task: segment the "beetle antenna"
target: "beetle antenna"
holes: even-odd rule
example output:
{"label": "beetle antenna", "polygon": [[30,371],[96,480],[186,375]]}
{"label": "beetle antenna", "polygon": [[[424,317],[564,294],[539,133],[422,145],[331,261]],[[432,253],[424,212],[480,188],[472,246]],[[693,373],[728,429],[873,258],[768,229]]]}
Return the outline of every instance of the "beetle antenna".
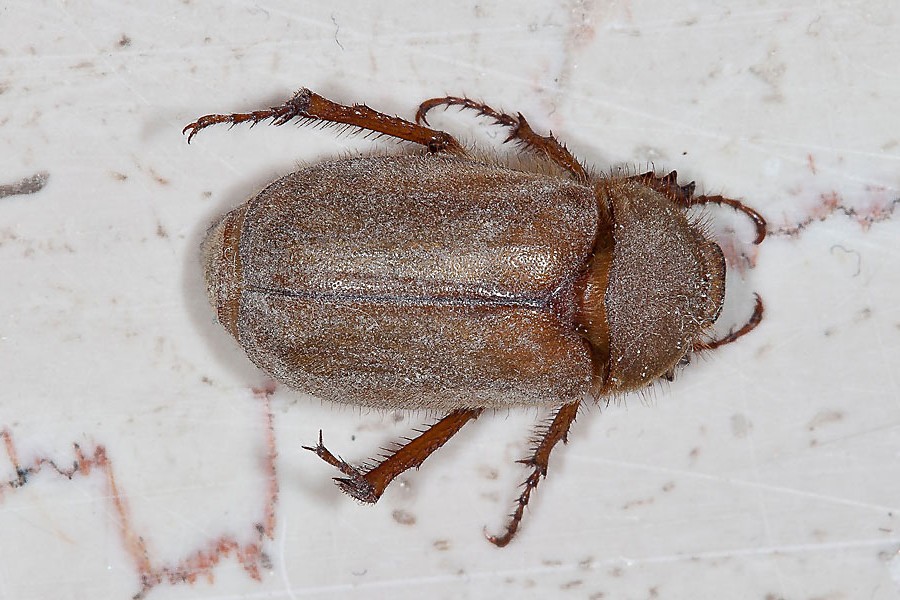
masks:
{"label": "beetle antenna", "polygon": [[694,205],[713,204],[726,205],[744,214],[753,222],[756,232],[756,237],[753,243],[758,245],[765,239],[767,232],[767,223],[764,217],[754,209],[737,200],[717,195],[710,196],[702,195],[690,198],[690,204]]}

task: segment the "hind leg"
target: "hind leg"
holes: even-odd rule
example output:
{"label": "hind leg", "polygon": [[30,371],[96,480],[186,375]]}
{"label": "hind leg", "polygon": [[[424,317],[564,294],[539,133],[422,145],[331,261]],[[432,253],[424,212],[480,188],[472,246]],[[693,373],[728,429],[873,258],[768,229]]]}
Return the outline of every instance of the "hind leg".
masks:
{"label": "hind leg", "polygon": [[365,105],[346,106],[331,101],[303,87],[290,99],[280,106],[246,113],[222,114],[212,114],[201,117],[184,128],[183,133],[189,132],[188,143],[200,131],[212,125],[223,123],[231,125],[247,122],[254,124],[267,119],[273,119],[273,125],[280,126],[296,118],[314,122],[330,123],[358,128],[422,145],[432,152],[445,152],[461,155],[466,153],[457,140],[445,132],[431,129],[405,120],[398,117],[392,117],[374,110]]}

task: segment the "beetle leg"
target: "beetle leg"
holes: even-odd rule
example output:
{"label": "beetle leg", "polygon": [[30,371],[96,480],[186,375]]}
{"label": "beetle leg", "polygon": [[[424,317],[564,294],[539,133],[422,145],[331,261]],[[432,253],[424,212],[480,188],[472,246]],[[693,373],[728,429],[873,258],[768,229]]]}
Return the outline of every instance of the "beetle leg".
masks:
{"label": "beetle leg", "polygon": [[524,488],[516,502],[516,507],[511,515],[505,531],[502,535],[497,536],[486,534],[487,540],[499,547],[504,547],[512,540],[517,531],[532,492],[547,473],[550,454],[555,446],[560,441],[567,442],[567,434],[576,417],[581,401],[576,401],[560,407],[552,421],[535,448],[531,456],[518,462],[534,468],[523,484]]}
{"label": "beetle leg", "polygon": [[395,117],[378,112],[365,105],[344,106],[331,101],[305,88],[301,88],[292,98],[280,106],[246,113],[224,114],[215,114],[203,116],[184,128],[183,133],[189,132],[188,143],[201,130],[214,124],[227,123],[231,125],[247,122],[254,124],[267,119],[273,119],[274,126],[282,125],[296,118],[329,123],[346,125],[416,143],[426,147],[430,152],[446,152],[456,154],[465,154],[464,150],[457,140],[446,132],[435,130]]}
{"label": "beetle leg", "polygon": [[720,195],[716,195],[710,196],[703,195],[693,197],[690,201],[690,205],[713,204],[726,205],[745,214],[754,224],[756,231],[756,237],[753,244],[759,244],[765,239],[767,232],[767,224],[765,219],[759,212],[737,200],[724,197]]}
{"label": "beetle leg", "polygon": [[305,446],[302,448],[315,452],[322,460],[336,468],[349,477],[354,477],[361,476],[360,471],[345,461],[337,457],[326,448],[323,443],[323,433],[320,429],[318,442],[315,447]]}
{"label": "beetle leg", "polygon": [[746,323],[738,329],[730,332],[722,338],[710,341],[699,341],[694,343],[692,350],[695,352],[714,349],[733,342],[747,334],[757,327],[760,323],[762,319],[764,310],[763,302],[757,293],[755,296],[756,301],[754,311]]}
{"label": "beetle leg", "polygon": [[578,181],[587,182],[589,178],[584,168],[565,147],[552,134],[548,136],[540,136],[531,128],[524,116],[520,113],[514,116],[499,112],[486,105],[466,98],[447,96],[448,97],[433,98],[422,102],[416,114],[416,123],[428,125],[426,114],[432,109],[442,105],[447,106],[459,106],[463,109],[471,109],[491,119],[497,124],[510,129],[510,133],[505,142],[516,140],[527,148],[543,154],[552,162],[571,173]]}
{"label": "beetle leg", "polygon": [[442,446],[468,422],[476,418],[483,412],[483,408],[454,410],[426,430],[420,435],[394,451],[381,462],[370,470],[364,472],[336,457],[323,445],[321,431],[318,444],[314,447],[304,446],[305,449],[315,452],[324,461],[340,470],[347,478],[334,478],[338,485],[345,493],[362,502],[375,503],[381,496],[393,479],[410,468],[418,468],[435,451]]}
{"label": "beetle leg", "polygon": [[710,196],[704,195],[694,196],[695,185],[693,181],[681,187],[677,183],[677,171],[672,171],[664,176],[658,176],[653,171],[629,177],[629,179],[636,180],[665,195],[674,202],[686,207],[694,205],[711,204],[726,205],[745,214],[754,224],[756,231],[756,237],[753,244],[759,244],[765,239],[767,225],[763,216],[755,210],[739,201],[718,195]]}
{"label": "beetle leg", "polygon": [[664,195],[677,204],[684,206],[688,206],[692,204],[692,199],[695,188],[695,183],[691,182],[683,186],[677,185],[677,171],[673,170],[666,175],[662,176],[650,171],[641,174],[628,177],[629,180],[637,181]]}

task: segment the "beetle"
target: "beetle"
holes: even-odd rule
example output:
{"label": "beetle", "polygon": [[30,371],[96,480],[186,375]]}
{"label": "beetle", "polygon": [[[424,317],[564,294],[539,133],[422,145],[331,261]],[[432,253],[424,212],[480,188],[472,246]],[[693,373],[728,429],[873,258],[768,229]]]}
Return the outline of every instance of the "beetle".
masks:
{"label": "beetle", "polygon": [[[552,448],[565,439],[581,404],[645,388],[661,377],[673,378],[674,369],[692,354],[735,341],[759,325],[764,309],[758,294],[753,315],[742,327],[717,340],[710,333],[723,305],[726,267],[722,251],[697,220],[687,217],[687,208],[708,203],[732,206],[755,223],[757,245],[765,238],[766,222],[758,212],[731,198],[694,194],[695,184],[678,185],[676,173],[597,176],[589,172],[555,137],[538,135],[521,114],[504,114],[472,99],[448,96],[423,101],[413,122],[383,114],[363,105],[342,106],[304,88],[280,106],[246,113],[204,115],[183,129],[189,139],[210,125],[289,121],[349,127],[417,144],[425,150],[393,156],[365,156],[326,161],[282,177],[213,224],[202,247],[208,296],[219,320],[259,368],[286,385],[332,401],[385,409],[430,409],[446,416],[370,467],[355,467],[335,456],[324,446],[321,431],[316,446],[304,446],[344,474],[335,480],[343,491],[362,502],[375,503],[395,476],[421,463],[485,409],[529,405],[555,408],[553,419],[540,431],[532,454],[521,462],[531,469],[503,534],[486,537],[501,548],[515,536],[530,496],[546,473]],[[508,138],[552,167],[517,168],[475,155],[446,132],[429,128],[426,113],[440,106],[472,110],[510,132]]]}

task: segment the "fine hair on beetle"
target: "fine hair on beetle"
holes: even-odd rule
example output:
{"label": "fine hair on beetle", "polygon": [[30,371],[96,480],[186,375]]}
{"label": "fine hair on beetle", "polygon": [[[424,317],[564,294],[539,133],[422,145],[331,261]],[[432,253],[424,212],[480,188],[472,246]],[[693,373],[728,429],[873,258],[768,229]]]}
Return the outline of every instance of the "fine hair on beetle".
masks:
{"label": "fine hair on beetle", "polygon": [[[325,400],[383,410],[425,410],[441,416],[373,461],[354,466],[333,454],[320,438],[307,448],[343,474],[335,480],[340,489],[361,502],[375,503],[398,475],[421,464],[469,422],[488,410],[526,406],[554,410],[532,439],[532,453],[521,461],[529,471],[503,533],[486,538],[502,548],[515,536],[532,493],[547,474],[552,449],[566,438],[582,404],[646,392],[658,380],[670,381],[691,356],[734,342],[757,327],[764,310],[758,295],[752,316],[741,326],[715,338],[712,329],[724,305],[726,265],[721,247],[712,240],[704,217],[687,213],[691,207],[717,203],[738,210],[754,224],[757,245],[766,237],[766,222],[760,214],[736,199],[695,193],[695,183],[679,185],[676,172],[589,171],[554,136],[535,133],[522,114],[506,114],[467,98],[448,96],[423,101],[413,121],[387,115],[361,104],[341,105],[304,88],[280,106],[243,113],[205,115],[184,128],[188,141],[212,124],[300,123],[351,129],[412,143],[410,152],[324,160],[286,175],[219,219],[202,245],[207,292],[218,319],[256,365],[279,382]],[[426,116],[434,108],[451,106],[479,114],[503,129],[527,159],[504,162],[465,147],[448,132],[430,128]]]}

